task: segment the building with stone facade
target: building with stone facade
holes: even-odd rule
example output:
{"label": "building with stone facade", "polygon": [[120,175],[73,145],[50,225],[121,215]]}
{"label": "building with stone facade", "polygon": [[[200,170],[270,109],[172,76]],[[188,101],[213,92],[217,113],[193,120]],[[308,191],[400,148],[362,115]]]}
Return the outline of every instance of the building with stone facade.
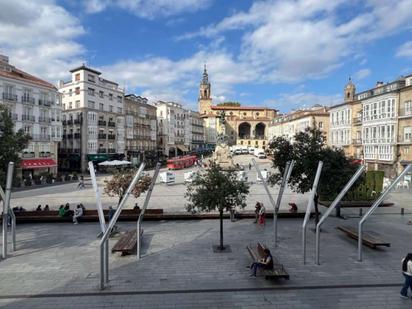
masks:
{"label": "building with stone facade", "polygon": [[86,171],[88,160],[97,163],[112,159],[123,159],[125,154],[125,132],[124,93],[117,83],[108,80],[101,77],[101,72],[83,65],[71,70],[71,80],[67,82],[60,81],[58,87],[62,96],[63,116],[63,140],[60,146],[61,161],[59,165],[62,169]]}
{"label": "building with stone facade", "polygon": [[159,101],[155,103],[157,109],[158,131],[158,150],[165,156],[170,157],[174,157],[179,155],[183,155],[189,152],[192,139],[191,135],[192,127],[190,116],[190,110],[185,109],[180,103]]}
{"label": "building with stone facade", "polygon": [[199,91],[198,109],[201,116],[204,120],[205,144],[209,147],[213,147],[216,143],[217,132],[219,131],[219,118],[222,113],[225,113],[226,125],[226,132],[229,138],[229,145],[240,145],[265,149],[267,145],[268,135],[268,127],[272,119],[276,116],[277,110],[265,107],[249,106],[236,106],[238,105],[226,106],[212,105],[211,86],[206,68],[205,66],[202,80],[200,84]]}
{"label": "building with stone facade", "polygon": [[286,114],[280,115],[273,119],[270,124],[268,137],[270,141],[271,140],[276,137],[283,137],[293,142],[294,140],[294,136],[296,133],[305,131],[306,128],[312,128],[316,125],[324,134],[327,140],[329,132],[329,115],[328,108],[324,106],[318,105],[314,105],[313,107],[305,109],[296,110]]}
{"label": "building with stone facade", "polygon": [[125,117],[125,123],[126,151],[127,159],[131,161],[135,164],[137,164],[143,160],[150,159],[156,160],[157,152],[157,120],[156,107],[152,105],[148,104],[148,99],[133,94],[125,95],[124,101]]}
{"label": "building with stone facade", "polygon": [[58,143],[62,140],[61,103],[60,96],[55,86],[41,79],[23,71],[10,64],[7,56],[0,55],[0,104],[4,106],[9,110],[15,125],[15,131],[22,130],[32,137],[26,149],[24,149],[21,155],[21,165],[17,167],[17,176],[30,177],[44,173],[57,174],[58,150]]}
{"label": "building with stone facade", "polygon": [[397,166],[397,172],[400,173],[407,164],[412,164],[412,148],[411,150],[412,142],[412,75],[410,75],[405,77],[405,85],[400,91],[399,95],[398,118],[398,148],[397,155],[398,159]]}

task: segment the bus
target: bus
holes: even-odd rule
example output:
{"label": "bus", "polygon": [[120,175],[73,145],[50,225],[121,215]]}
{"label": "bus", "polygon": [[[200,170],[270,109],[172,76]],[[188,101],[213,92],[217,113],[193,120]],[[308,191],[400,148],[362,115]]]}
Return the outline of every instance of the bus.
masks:
{"label": "bus", "polygon": [[197,160],[197,156],[193,155],[186,155],[188,156],[183,156],[171,158],[172,159],[167,160],[167,168],[171,170],[180,169],[186,168],[194,165]]}

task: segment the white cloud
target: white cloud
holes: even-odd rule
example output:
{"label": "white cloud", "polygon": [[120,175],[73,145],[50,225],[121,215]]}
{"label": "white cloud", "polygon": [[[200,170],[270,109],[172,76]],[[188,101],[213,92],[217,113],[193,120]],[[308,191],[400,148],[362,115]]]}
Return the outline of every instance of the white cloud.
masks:
{"label": "white cloud", "polygon": [[286,112],[292,109],[305,108],[311,107],[316,104],[326,106],[330,106],[339,103],[342,99],[341,94],[329,95],[323,95],[307,92],[297,92],[295,93],[282,93],[278,99],[270,99],[265,101],[264,103],[272,106],[282,112]]}
{"label": "white cloud", "polygon": [[412,57],[412,41],[408,41],[399,47],[397,51],[396,56],[401,57]]}
{"label": "white cloud", "polygon": [[75,39],[84,33],[84,29],[77,18],[73,16],[64,9],[53,2],[48,0],[29,1],[31,0],[13,1],[0,0],[0,48],[0,52],[9,56],[12,64],[31,73],[54,82],[60,78],[66,77],[70,68],[75,64],[79,63],[85,51],[83,46],[76,42]]}
{"label": "white cloud", "polygon": [[212,0],[89,0],[84,3],[86,11],[89,13],[98,13],[110,7],[117,7],[133,13],[137,16],[144,18],[153,19],[159,16],[171,16],[189,12],[193,12],[207,8],[211,3]]}
{"label": "white cloud", "polygon": [[364,68],[366,69],[361,69],[357,71],[354,75],[354,78],[357,80],[361,80],[365,78],[371,74],[371,71],[372,70]]}

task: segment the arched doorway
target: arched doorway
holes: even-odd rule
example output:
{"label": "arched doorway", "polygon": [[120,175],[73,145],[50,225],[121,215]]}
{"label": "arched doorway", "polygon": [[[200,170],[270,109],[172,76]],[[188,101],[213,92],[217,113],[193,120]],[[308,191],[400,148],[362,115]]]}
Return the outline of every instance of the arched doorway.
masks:
{"label": "arched doorway", "polygon": [[249,123],[245,122],[244,122],[240,124],[238,128],[238,134],[240,139],[249,139],[251,134],[251,125]]}
{"label": "arched doorway", "polygon": [[263,123],[261,122],[257,124],[255,128],[255,138],[258,139],[265,139],[265,131],[266,125]]}

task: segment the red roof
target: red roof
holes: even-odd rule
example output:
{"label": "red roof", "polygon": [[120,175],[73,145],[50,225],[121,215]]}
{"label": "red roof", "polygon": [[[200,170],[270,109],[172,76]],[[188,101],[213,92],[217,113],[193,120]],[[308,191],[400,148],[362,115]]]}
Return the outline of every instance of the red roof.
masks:
{"label": "red roof", "polygon": [[55,161],[52,159],[23,159],[21,162],[21,168],[24,169],[30,169],[43,168],[56,167],[57,165],[56,161]]}
{"label": "red roof", "polygon": [[0,68],[0,76],[1,76],[12,79],[19,80],[34,84],[55,90],[57,89],[54,85],[48,82],[43,80],[23,71],[18,69],[13,66],[7,64],[11,71],[1,70]]}
{"label": "red roof", "polygon": [[265,107],[249,106],[211,106],[211,109],[214,110],[276,110],[274,109],[269,108]]}

